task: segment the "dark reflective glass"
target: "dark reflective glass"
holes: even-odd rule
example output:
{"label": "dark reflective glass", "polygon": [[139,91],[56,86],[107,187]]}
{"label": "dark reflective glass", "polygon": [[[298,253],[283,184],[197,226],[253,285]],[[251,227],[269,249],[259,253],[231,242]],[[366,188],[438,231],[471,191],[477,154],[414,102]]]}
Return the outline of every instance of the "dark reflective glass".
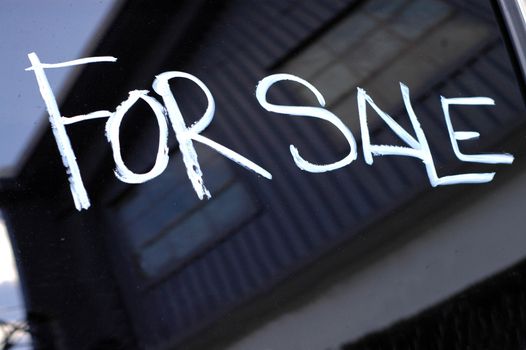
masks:
{"label": "dark reflective glass", "polygon": [[[77,211],[66,172],[51,126],[35,136],[18,172],[2,180],[1,202],[19,271],[31,337],[37,349],[221,348],[242,349],[388,349],[484,348],[487,333],[497,348],[518,349],[525,347],[523,277],[510,281],[496,273],[522,273],[526,242],[522,237],[524,198],[523,139],[526,134],[521,72],[507,26],[497,1],[408,0],[232,1],[121,2],[89,56],[116,56],[118,62],[84,64],[59,103],[61,116],[70,117],[102,110],[117,111],[133,90],[146,90],[165,107],[169,163],[163,173],[144,183],[131,184],[118,180],[105,117],[65,126],[91,206]],[[200,79],[214,97],[215,109],[210,125],[193,135],[176,131],[174,109],[154,91],[153,81],[161,72],[183,71]],[[160,137],[159,125],[149,104],[140,99],[125,113],[119,129],[120,154],[126,167],[134,173],[146,173],[154,166]],[[208,105],[204,89],[188,79],[170,79],[170,92],[188,129],[201,123]],[[256,97],[256,85],[267,76],[286,73],[310,82],[324,98],[324,107],[313,91],[298,81],[277,81],[264,95],[272,106],[307,106],[295,113],[268,111]],[[457,144],[462,154],[513,154],[513,165],[461,160],[453,148]],[[301,169],[299,157],[315,165],[331,165],[343,159],[354,151],[357,159],[337,169],[319,172]],[[271,181],[225,156],[225,147],[272,173]],[[494,101],[450,105],[450,130],[441,103],[443,98],[487,97]],[[496,173],[493,180],[472,185],[469,175],[452,184],[436,184],[450,175]],[[343,122],[357,143],[353,146],[335,123],[322,118],[324,111]],[[373,150],[371,163],[367,161],[368,144],[389,146],[384,156]],[[360,121],[360,90],[371,98],[362,111],[368,122]],[[199,199],[199,188],[207,188],[211,198]],[[407,156],[408,149],[431,157]],[[187,149],[196,149],[193,161]]]}

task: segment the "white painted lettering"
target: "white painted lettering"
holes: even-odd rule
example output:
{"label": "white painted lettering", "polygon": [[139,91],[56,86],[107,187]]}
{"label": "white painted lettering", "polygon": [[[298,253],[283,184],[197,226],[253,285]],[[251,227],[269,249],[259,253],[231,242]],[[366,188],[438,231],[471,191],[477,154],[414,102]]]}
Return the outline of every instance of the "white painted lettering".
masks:
{"label": "white painted lettering", "polygon": [[[98,62],[114,62],[118,59],[109,56],[97,57],[91,57],[70,61],[52,64],[42,63],[35,52],[28,54],[32,66],[26,69],[28,71],[34,71],[41,95],[46,105],[52,129],[58,149],[61,155],[62,161],[68,175],[68,179],[73,199],[77,210],[88,209],[90,205],[89,197],[84,186],[74,152],[72,147],[64,125],[69,124],[88,119],[92,119],[93,115],[81,117],[69,122],[64,122],[68,119],[61,117],[57,102],[45,73],[45,69],[67,67]],[[100,114],[96,114],[95,117],[100,117]],[[107,113],[105,110],[100,112]]]}
{"label": "white painted lettering", "polygon": [[[495,103],[493,99],[486,97],[474,97],[452,98],[446,98],[441,95],[441,103],[448,131],[453,150],[456,156],[461,160],[465,162],[471,162],[493,164],[511,164],[515,158],[510,154],[482,154],[468,155],[461,152],[459,148],[458,141],[465,140],[475,139],[480,136],[478,132],[468,131],[455,131],[452,124],[449,105],[494,105]],[[479,176],[480,179],[488,179],[490,174],[473,174]]]}
{"label": "white painted lettering", "polygon": [[[221,154],[242,166],[268,179],[273,178],[270,173],[255,163],[227,148],[199,134],[210,125],[215,111],[215,103],[212,94],[204,83],[193,75],[183,72],[172,71],[163,73],[157,76],[152,85],[155,92],[161,96],[168,112],[168,116],[172,124],[187,171],[187,174],[199,198],[202,199],[205,197],[210,198],[211,194],[205,186],[202,177],[202,173],[194,146],[192,141],[198,141],[214,149]],[[170,89],[168,81],[174,78],[182,78],[190,80],[200,87],[205,94],[208,104],[203,116],[191,126],[187,127],[181,112],[175,98]]]}
{"label": "white painted lettering", "polygon": [[[168,129],[163,106],[155,99],[147,95],[148,91],[144,91],[134,90],[129,93],[129,98],[120,105],[107,121],[106,126],[106,136],[111,145],[116,166],[115,173],[116,177],[123,182],[136,184],[145,182],[154,178],[161,174],[166,169],[169,160],[167,143],[168,135]],[[119,133],[120,125],[125,114],[139,99],[143,100],[150,106],[156,117],[159,129],[159,139],[158,150],[153,168],[145,174],[137,174],[133,172],[125,165],[121,155]]]}
{"label": "white painted lettering", "polygon": [[256,89],[256,97],[261,106],[268,111],[282,114],[286,114],[294,116],[303,116],[317,118],[325,120],[336,126],[344,136],[349,144],[350,148],[349,154],[341,160],[333,163],[320,165],[311,163],[300,156],[298,149],[294,145],[290,145],[290,151],[296,165],[302,170],[314,173],[318,173],[336,170],[350,164],[357,158],[356,143],[355,139],[352,133],[338,117],[331,112],[324,108],[317,107],[275,105],[268,102],[266,97],[268,89],[277,82],[287,80],[297,82],[308,88],[316,97],[319,104],[323,107],[325,106],[325,101],[322,95],[313,85],[301,78],[290,74],[275,74],[267,77],[260,81]]}
{"label": "white painted lettering", "polygon": [[[215,102],[211,92],[203,82],[191,74],[176,71],[164,72],[155,78],[152,85],[154,91],[162,97],[164,105],[145,91],[131,90],[128,98],[118,106],[114,112],[102,110],[83,115],[62,117],[44,69],[60,68],[98,62],[115,62],[116,58],[110,56],[90,57],[59,63],[42,63],[34,52],[28,55],[32,66],[25,70],[34,71],[42,97],[46,105],[54,137],[67,173],[73,199],[77,210],[89,209],[90,203],[65,126],[87,120],[106,118],[106,136],[111,146],[115,165],[115,175],[120,181],[137,184],[148,181],[160,175],[166,168],[169,160],[167,143],[168,135],[167,117],[172,125],[189,179],[199,199],[210,198],[211,194],[204,184],[203,176],[193,141],[204,144],[236,163],[268,179],[272,179],[272,175],[260,166],[230,149],[200,134],[212,123],[215,110]],[[366,91],[358,87],[357,100],[364,159],[368,165],[373,165],[374,156],[392,155],[419,158],[424,164],[429,181],[432,186],[466,183],[483,183],[492,181],[495,173],[467,173],[438,177],[428,141],[411,104],[409,88],[400,82],[401,95],[416,138],[375,104]],[[289,146],[290,152],[297,167],[311,173],[334,171],[350,164],[357,158],[356,141],[351,131],[337,116],[325,108],[325,101],[322,94],[306,80],[290,74],[274,74],[261,79],[256,88],[256,99],[266,111],[287,115],[322,119],[336,127],[346,139],[349,145],[349,153],[343,158],[330,164],[315,164],[304,159],[294,145]],[[146,102],[154,113],[159,129],[159,140],[155,163],[147,173],[135,173],[125,165],[121,154],[120,127],[125,114],[139,100]],[[441,98],[441,103],[451,144],[455,154],[460,161],[493,164],[511,164],[515,158],[510,154],[463,154],[457,142],[479,138],[479,133],[474,131],[456,131],[453,127],[450,114],[450,105],[494,105],[493,99],[487,97]],[[206,109],[200,119],[191,126],[187,126],[175,97],[171,90],[169,81],[176,78],[190,80],[202,90],[207,100]],[[321,107],[280,105],[267,102],[267,91],[275,84],[282,81],[291,81],[301,84],[314,94]],[[371,144],[367,116],[368,103],[388,127],[401,139],[406,146]]]}

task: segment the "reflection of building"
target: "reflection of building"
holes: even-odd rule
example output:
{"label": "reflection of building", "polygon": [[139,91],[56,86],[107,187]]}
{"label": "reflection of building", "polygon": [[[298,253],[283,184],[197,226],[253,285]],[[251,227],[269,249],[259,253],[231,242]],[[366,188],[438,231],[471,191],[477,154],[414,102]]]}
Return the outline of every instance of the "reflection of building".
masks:
{"label": "reflection of building", "polygon": [[[263,165],[275,176],[271,182],[256,176],[202,145],[196,145],[206,184],[214,196],[208,201],[198,201],[186,176],[174,137],[170,138],[172,159],[164,174],[145,184],[130,186],[115,180],[110,149],[104,135],[104,121],[98,120],[71,125],[68,129],[93,206],[88,211],[75,212],[51,131],[43,136],[18,177],[4,184],[4,207],[15,244],[35,340],[56,348],[124,347],[163,348],[171,346],[261,348],[317,348],[349,344],[402,318],[411,317],[526,256],[526,250],[503,245],[499,251],[491,251],[495,230],[518,246],[525,241],[515,235],[521,216],[473,230],[472,222],[485,223],[506,202],[521,193],[507,188],[522,179],[519,142],[524,131],[524,108],[514,69],[495,19],[498,15],[490,5],[467,6],[464,2],[435,0],[393,1],[248,1],[193,1],[156,4],[155,9],[135,2],[126,3],[94,54],[118,56],[118,63],[86,66],[61,106],[64,116],[117,107],[131,89],[149,89],[155,75],[168,70],[184,70],[202,79],[215,96],[217,111],[213,123],[203,134]],[[397,157],[376,158],[373,167],[365,164],[362,156],[346,168],[320,175],[299,171],[288,152],[288,144],[296,145],[306,159],[321,163],[334,162],[347,152],[344,140],[323,122],[266,113],[253,96],[257,81],[278,70],[294,73],[311,80],[327,98],[329,108],[341,117],[360,139],[353,91],[360,85],[407,130],[412,130],[401,104],[398,82],[408,83],[414,108],[427,134],[440,175],[498,170],[497,179],[492,184],[431,189],[420,161]],[[479,130],[482,139],[461,145],[466,153],[509,151],[519,157],[514,166],[463,165],[452,152],[439,103],[439,97],[480,96],[494,97],[497,106],[454,110],[458,130]],[[122,152],[127,166],[139,172],[150,167],[157,144],[157,126],[148,109],[137,104],[126,116],[121,129]],[[203,115],[203,93],[190,83],[179,80],[173,84],[174,93],[189,124]],[[270,98],[276,104],[295,105],[315,102],[295,85],[273,86]],[[379,119],[371,124],[371,136],[376,143],[397,144],[401,143]],[[491,257],[477,256],[478,251],[488,251]]]}

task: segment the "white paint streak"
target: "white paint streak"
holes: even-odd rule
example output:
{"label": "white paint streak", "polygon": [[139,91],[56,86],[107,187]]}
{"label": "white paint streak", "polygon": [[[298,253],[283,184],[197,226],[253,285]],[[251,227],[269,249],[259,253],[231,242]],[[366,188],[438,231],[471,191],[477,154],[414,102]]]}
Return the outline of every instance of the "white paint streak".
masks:
{"label": "white paint streak", "polygon": [[221,154],[249,170],[251,170],[270,180],[272,177],[271,173],[255,163],[231,150],[222,145],[199,134],[193,134],[192,139],[199,142],[204,144],[214,149]]}
{"label": "white paint streak", "polygon": [[480,135],[478,132],[468,131],[456,131],[452,134],[454,134],[454,138],[457,140],[468,140],[477,139],[481,136]]}
{"label": "white paint streak", "polygon": [[[78,59],[74,60],[51,64],[47,63],[41,63],[40,67],[46,69],[57,68],[61,68],[91,63],[104,62],[116,62],[117,58],[110,56],[98,56],[94,57],[90,57]],[[32,66],[25,69],[27,71],[31,71],[35,69],[35,65]]]}
{"label": "white paint streak", "polygon": [[[157,76],[152,85],[154,91],[162,97],[173,129],[175,133],[187,172],[189,178],[196,193],[200,199],[206,198],[210,198],[211,194],[205,186],[202,177],[203,175],[199,164],[197,155],[192,141],[198,141],[214,149],[226,157],[250,170],[251,170],[268,179],[272,179],[272,175],[266,170],[233,151],[199,134],[206,129],[212,121],[215,110],[215,102],[210,91],[204,83],[196,77],[184,72],[172,71],[163,73]],[[207,107],[202,117],[195,123],[191,126],[187,127],[177,102],[171,91],[168,81],[175,78],[181,78],[190,80],[200,87],[207,99]]]}
{"label": "white paint streak", "polygon": [[[106,124],[106,135],[111,145],[116,166],[115,173],[116,177],[123,182],[136,184],[145,182],[154,178],[161,174],[166,169],[169,160],[167,143],[168,135],[168,128],[164,111],[164,107],[154,98],[147,95],[149,91],[139,90],[129,91],[129,98],[116,108],[116,112],[111,115]],[[156,116],[159,129],[159,143],[155,163],[151,170],[146,173],[140,174],[134,173],[125,165],[121,155],[119,131],[122,120],[126,112],[140,99],[144,100],[150,107]]]}
{"label": "white paint streak", "polygon": [[81,121],[94,119],[111,117],[113,113],[108,111],[102,110],[83,115],[81,115],[70,117],[63,117],[61,118],[62,122],[62,124],[67,125],[76,123]]}
{"label": "white paint streak", "polygon": [[58,149],[61,155],[62,161],[66,169],[73,199],[77,210],[88,209],[90,206],[89,198],[83,183],[74,152],[68,136],[54,95],[44,70],[46,68],[58,68],[96,62],[115,62],[117,58],[111,57],[94,57],[53,64],[41,63],[36,53],[32,52],[27,54],[32,66],[26,69],[28,71],[34,71],[41,95],[45,103],[49,114],[49,118]]}
{"label": "white paint streak", "polygon": [[262,79],[259,83],[256,89],[256,97],[261,106],[268,111],[282,114],[286,114],[294,116],[303,116],[317,118],[325,120],[336,126],[344,136],[349,144],[350,150],[348,155],[342,159],[336,162],[322,165],[309,162],[300,156],[298,149],[294,145],[290,145],[290,151],[296,165],[302,170],[314,173],[318,173],[330,171],[338,169],[350,164],[357,158],[356,143],[355,139],[351,131],[347,127],[336,115],[324,108],[317,107],[275,105],[268,102],[266,96],[269,89],[273,84],[282,81],[292,81],[297,82],[308,88],[316,97],[319,104],[323,107],[325,106],[325,101],[322,95],[313,85],[301,78],[290,74],[275,74]]}

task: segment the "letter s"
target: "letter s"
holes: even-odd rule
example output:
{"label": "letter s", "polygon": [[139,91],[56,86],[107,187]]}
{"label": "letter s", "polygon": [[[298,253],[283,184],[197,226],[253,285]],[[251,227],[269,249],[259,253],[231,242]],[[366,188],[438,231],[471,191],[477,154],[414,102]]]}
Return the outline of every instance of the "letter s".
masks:
{"label": "letter s", "polygon": [[[349,154],[342,159],[336,162],[322,165],[311,163],[301,157],[298,150],[294,145],[290,145],[290,151],[297,166],[302,170],[314,173],[318,173],[336,170],[349,164],[357,158],[356,143],[355,139],[352,133],[336,115],[324,108],[320,108],[325,106],[325,101],[322,95],[313,85],[301,78],[290,74],[275,74],[266,77],[260,81],[256,89],[256,97],[261,106],[268,111],[282,114],[286,114],[296,116],[303,116],[317,118],[325,120],[337,127],[344,136],[349,144],[350,148]],[[322,107],[294,106],[275,105],[268,102],[266,96],[268,89],[275,83],[284,80],[295,81],[308,88],[316,97]]]}

